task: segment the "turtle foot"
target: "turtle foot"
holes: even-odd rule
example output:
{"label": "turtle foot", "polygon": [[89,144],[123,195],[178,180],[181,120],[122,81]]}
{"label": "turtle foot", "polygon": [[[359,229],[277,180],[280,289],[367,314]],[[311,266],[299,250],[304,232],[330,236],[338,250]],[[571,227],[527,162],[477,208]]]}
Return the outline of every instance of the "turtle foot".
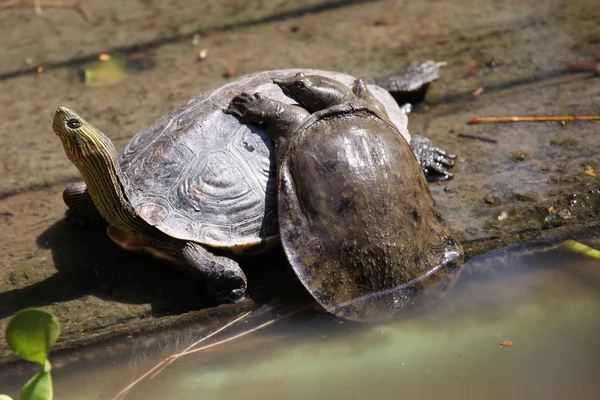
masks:
{"label": "turtle foot", "polygon": [[457,157],[433,145],[432,141],[425,137],[418,135],[412,135],[410,145],[418,161],[428,180],[446,180],[451,179],[454,175],[447,170],[451,168],[455,165],[454,159]]}
{"label": "turtle foot", "polygon": [[262,123],[265,118],[264,101],[264,97],[262,94],[258,93],[251,94],[251,93],[244,92],[234,97],[227,108],[223,110],[227,115],[228,113],[237,117],[244,123]]}
{"label": "turtle foot", "polygon": [[403,70],[397,73],[385,76],[369,79],[366,83],[374,83],[388,90],[390,93],[399,104],[409,103],[414,105],[420,103],[424,98],[431,83],[439,79],[439,69],[447,64],[444,62],[424,61],[426,62],[412,62],[405,66]]}
{"label": "turtle foot", "polygon": [[242,298],[247,288],[247,280],[245,275],[237,262],[227,257],[215,255],[198,243],[190,242],[185,242],[181,250],[183,265],[188,272],[193,275],[198,277],[206,282],[208,289],[215,298],[223,302],[234,302]]}

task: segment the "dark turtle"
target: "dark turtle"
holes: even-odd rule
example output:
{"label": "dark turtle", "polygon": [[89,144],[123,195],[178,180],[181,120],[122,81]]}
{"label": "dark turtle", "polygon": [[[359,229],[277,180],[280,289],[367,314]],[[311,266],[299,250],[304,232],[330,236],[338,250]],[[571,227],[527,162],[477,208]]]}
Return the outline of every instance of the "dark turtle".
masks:
{"label": "dark turtle", "polygon": [[[246,288],[246,279],[238,264],[228,255],[264,252],[278,239],[275,175],[271,141],[260,127],[241,124],[235,117],[222,112],[234,96],[243,91],[259,91],[285,103],[292,103],[272,81],[300,71],[330,77],[350,85],[356,78],[342,73],[313,70],[282,70],[262,72],[245,76],[194,98],[136,135],[118,157],[110,139],[71,110],[61,107],[56,113],[52,127],[62,141],[67,155],[80,171],[85,181],[66,187],[63,197],[70,209],[67,215],[71,221],[84,221],[100,214],[109,224],[108,233],[112,240],[127,250],[149,253],[205,279],[223,296],[232,299],[241,297]],[[406,127],[407,116],[385,89],[371,84],[370,89],[384,107],[390,119],[406,139],[411,140]],[[419,151],[425,148],[424,169],[431,167],[448,176],[443,166],[452,166],[452,160],[435,147],[418,146]],[[428,81],[437,78],[438,64],[427,62],[418,67],[410,67],[402,76],[411,71],[413,81]],[[397,85],[393,78],[387,77],[384,82]]]}
{"label": "dark turtle", "polygon": [[278,204],[280,237],[287,258],[300,280],[317,301],[328,311],[345,318],[363,321],[383,320],[395,315],[409,304],[446,293],[454,285],[462,265],[463,251],[442,218],[435,204],[414,154],[386,113],[386,109],[359,79],[351,90],[344,84],[329,77],[299,73],[290,78],[274,80],[285,94],[302,106],[290,105],[271,99],[260,93],[242,93],[234,98],[226,111],[237,116],[245,123],[261,123],[275,144],[275,153],[278,170]]}

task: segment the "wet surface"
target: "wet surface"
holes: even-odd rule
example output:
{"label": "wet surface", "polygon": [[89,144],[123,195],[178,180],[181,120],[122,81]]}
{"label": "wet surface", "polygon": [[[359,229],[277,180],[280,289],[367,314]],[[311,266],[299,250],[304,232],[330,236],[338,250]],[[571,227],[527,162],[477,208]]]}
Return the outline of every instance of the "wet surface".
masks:
{"label": "wet surface", "polygon": [[[206,314],[184,314],[190,311],[215,306],[202,295],[202,288],[161,264],[120,250],[99,230],[81,231],[65,224],[61,189],[79,178],[50,127],[56,105],[70,106],[109,136],[119,150],[138,131],[198,93],[221,84],[234,76],[266,69],[304,67],[338,70],[358,76],[386,75],[402,68],[408,60],[446,60],[441,79],[431,88],[425,101],[409,116],[409,131],[431,137],[437,145],[459,155],[454,180],[430,185],[435,198],[450,226],[460,235],[469,254],[528,239],[532,241],[558,228],[564,234],[596,224],[600,213],[600,183],[596,175],[600,165],[598,122],[559,122],[465,125],[472,116],[519,115],[599,115],[600,78],[590,73],[562,74],[563,67],[577,59],[600,60],[600,12],[594,1],[495,2],[462,0],[450,3],[377,1],[349,2],[306,1],[300,6],[258,1],[202,2],[191,9],[190,2],[128,2],[126,7],[98,0],[86,2],[94,17],[91,23],[71,9],[45,9],[41,18],[29,7],[0,9],[3,61],[0,70],[1,135],[0,142],[0,331],[11,314],[25,306],[42,306],[55,313],[64,326],[59,348],[115,335],[167,326],[182,320],[205,320]],[[120,48],[134,49],[152,60],[153,68],[130,73],[116,85],[84,85],[80,79],[81,69],[95,55]],[[254,266],[255,280],[269,287],[268,280],[293,285],[280,258],[265,257]],[[458,136],[463,132],[494,137],[496,144]],[[281,289],[278,283],[258,292],[265,298]],[[294,11],[303,7],[314,12],[304,14]],[[472,93],[479,88],[485,89],[475,98]],[[7,352],[0,339],[0,355]],[[271,278],[274,269],[282,278]],[[208,49],[200,62],[198,53]],[[40,64],[49,68],[37,73]]]}
{"label": "wet surface", "polygon": [[[571,254],[552,245],[541,247],[516,245],[470,259],[457,288],[435,307],[410,314],[397,322],[373,325],[344,322],[322,313],[307,311],[285,318],[258,332],[209,350],[180,358],[155,377],[141,382],[128,394],[127,399],[156,399],[175,396],[182,399],[207,398],[223,399],[238,398],[241,392],[247,399],[284,398],[397,398],[398,394],[421,398],[455,397],[466,398],[566,398],[593,399],[600,395],[596,378],[600,370],[600,360],[597,356],[600,346],[600,270],[598,261]],[[178,352],[216,328],[191,324],[175,332],[110,342],[103,346],[53,358],[56,395],[66,399],[111,398],[122,388],[167,356]],[[215,340],[229,337],[286,313],[280,309],[274,311],[258,312],[217,336]],[[31,373],[27,370],[17,374],[0,372],[0,386],[15,388]],[[581,239],[586,244],[598,247],[597,233]],[[232,314],[220,323],[234,319]]]}

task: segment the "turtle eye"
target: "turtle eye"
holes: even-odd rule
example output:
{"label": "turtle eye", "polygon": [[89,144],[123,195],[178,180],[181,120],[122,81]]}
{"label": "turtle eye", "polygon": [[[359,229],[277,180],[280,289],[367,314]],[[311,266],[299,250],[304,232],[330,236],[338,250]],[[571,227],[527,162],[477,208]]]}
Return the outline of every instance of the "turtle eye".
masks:
{"label": "turtle eye", "polygon": [[80,128],[82,124],[81,123],[79,120],[72,118],[73,119],[69,119],[66,123],[67,127],[71,129],[76,129]]}

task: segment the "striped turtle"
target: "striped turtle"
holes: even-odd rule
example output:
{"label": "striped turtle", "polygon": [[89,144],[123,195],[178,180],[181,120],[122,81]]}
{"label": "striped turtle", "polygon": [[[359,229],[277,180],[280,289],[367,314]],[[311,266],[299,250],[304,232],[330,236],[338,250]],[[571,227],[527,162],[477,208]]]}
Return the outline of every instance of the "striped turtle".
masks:
{"label": "striped turtle", "polygon": [[[246,278],[238,263],[230,256],[264,252],[278,240],[276,179],[272,143],[262,127],[241,124],[236,117],[223,112],[234,96],[245,91],[266,93],[271,98],[289,104],[293,102],[272,82],[298,72],[327,76],[350,86],[356,78],[342,73],[314,70],[275,70],[246,75],[218,88],[202,93],[136,135],[118,156],[110,139],[74,112],[64,107],[58,108],[53,121],[53,131],[60,137],[67,155],[79,170],[85,182],[69,185],[62,195],[68,207],[67,218],[72,221],[84,221],[100,214],[108,223],[107,233],[112,240],[125,249],[150,254],[207,281],[221,299],[236,300],[243,296],[247,285]],[[375,83],[414,93],[413,87],[405,83],[417,82],[420,88],[438,77],[439,63],[427,62],[416,66],[411,66],[396,77],[387,77]],[[451,176],[444,168],[452,165],[452,158],[422,139],[412,140],[426,170],[439,171],[445,176]],[[372,83],[369,88],[385,108],[389,117],[406,140],[410,141],[405,112],[385,89]]]}

